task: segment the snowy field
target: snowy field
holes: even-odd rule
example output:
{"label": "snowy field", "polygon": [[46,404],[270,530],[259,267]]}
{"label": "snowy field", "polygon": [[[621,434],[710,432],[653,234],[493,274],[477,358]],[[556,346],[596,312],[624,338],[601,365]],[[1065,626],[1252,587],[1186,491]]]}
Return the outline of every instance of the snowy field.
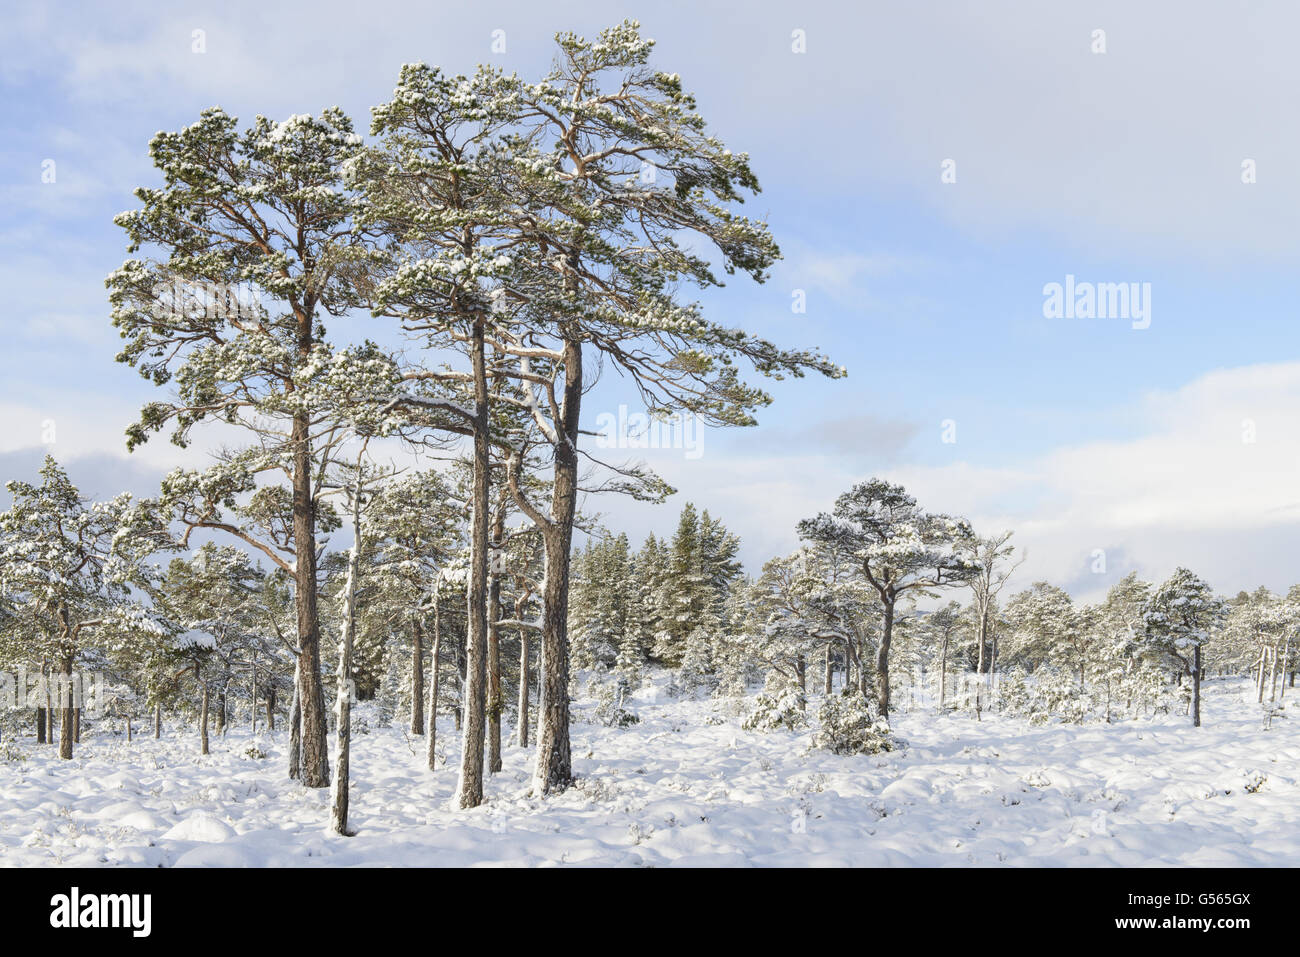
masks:
{"label": "snowy field", "polygon": [[[528,753],[508,746],[504,772],[490,777],[487,805],[471,811],[449,812],[457,745],[449,718],[441,722],[450,765],[432,774],[423,768],[423,741],[412,741],[397,727],[358,736],[354,743],[352,821],[359,834],[349,840],[326,833],[328,792],[308,792],[284,778],[285,734],[213,736],[211,756],[199,757],[196,735],[87,740],[72,763],[61,762],[48,746],[21,763],[0,765],[0,865],[253,866],[352,865],[957,865],[1147,865],[1276,866],[1300,864],[1300,722],[1280,720],[1263,732],[1246,681],[1210,682],[1199,731],[1182,715],[1116,725],[1030,727],[1018,719],[902,713],[894,724],[907,750],[873,757],[841,757],[809,749],[810,733],[748,733],[714,701],[634,701],[642,723],[621,730],[589,724],[590,703],[575,707],[574,755],[580,786],[544,802],[526,797]],[[269,755],[264,761],[244,755],[254,742]]]}

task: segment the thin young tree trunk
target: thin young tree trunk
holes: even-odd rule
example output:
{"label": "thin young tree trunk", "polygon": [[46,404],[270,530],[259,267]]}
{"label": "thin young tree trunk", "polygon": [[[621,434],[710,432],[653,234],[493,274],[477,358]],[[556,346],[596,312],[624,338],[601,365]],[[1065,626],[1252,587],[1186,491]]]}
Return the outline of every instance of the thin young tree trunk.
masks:
{"label": "thin young tree trunk", "polygon": [[[530,633],[526,627],[519,630],[520,652],[520,673],[518,695],[518,719],[517,738],[520,748],[526,748],[529,743],[529,714],[530,670],[529,665],[530,643]],[[518,606],[517,616],[522,620],[523,608]]]}
{"label": "thin young tree trunk", "polygon": [[73,710],[73,730],[74,742],[79,745],[81,742],[81,727],[82,707],[75,707]]}
{"label": "thin young tree trunk", "polygon": [[[361,504],[363,489],[362,459],[359,455],[355,483],[352,492],[352,510],[353,544],[349,554],[346,577],[343,623],[336,677],[336,730],[337,756],[333,788],[331,825],[334,832],[343,836],[353,836],[348,827],[350,777],[350,716],[353,645],[355,636],[357,583],[362,543]],[[419,673],[419,658],[417,653],[415,673]]]}
{"label": "thin young tree trunk", "polygon": [[489,573],[488,604],[487,687],[486,713],[488,723],[487,736],[488,755],[487,764],[489,773],[499,773],[502,768],[501,721],[504,708],[500,656],[500,630],[497,624],[501,617],[501,583],[505,513],[505,497],[507,493],[503,485],[498,497],[496,513],[493,519],[491,533],[492,566]]}
{"label": "thin young tree trunk", "polygon": [[941,665],[940,684],[939,707],[940,711],[944,710],[946,703],[946,681],[949,643],[949,638],[945,635],[942,643],[941,652]]}
{"label": "thin young tree trunk", "polygon": [[833,673],[832,644],[828,641],[825,647],[824,661],[823,694],[828,696],[832,694],[833,688]]}
{"label": "thin young tree trunk", "polygon": [[157,741],[161,738],[162,715],[160,703],[156,703],[154,711],[154,736]]}
{"label": "thin young tree trunk", "polygon": [[256,736],[258,691],[258,685],[256,665],[255,657],[251,665],[250,688],[250,732]]}
{"label": "thin young tree trunk", "polygon": [[133,739],[132,728],[132,724],[131,720],[129,716],[127,716],[126,721],[126,727],[127,737],[128,743],[131,743]]}
{"label": "thin young tree trunk", "polygon": [[274,733],[275,729],[275,712],[277,700],[277,689],[273,677],[271,683],[269,684],[265,703],[267,722],[267,728],[269,732]]}
{"label": "thin young tree trunk", "polygon": [[290,710],[290,738],[288,754],[289,768],[289,775],[291,779],[301,778],[301,697],[300,678],[297,665],[295,665],[294,674],[294,693]]}
{"label": "thin young tree trunk", "polygon": [[1279,653],[1277,646],[1273,646],[1270,650],[1270,674],[1269,678],[1270,690],[1270,702],[1276,702],[1277,698],[1277,684]]}
{"label": "thin young tree trunk", "polygon": [[439,663],[441,647],[440,599],[435,582],[434,607],[434,628],[430,667],[431,671],[428,713],[428,732],[427,761],[430,770],[436,770],[436,748],[440,671]]}
{"label": "thin young tree trunk", "polygon": [[425,731],[424,699],[423,646],[423,632],[418,613],[412,619],[413,645],[411,667],[412,674],[410,731],[413,736],[423,735]]}
{"label": "thin young tree trunk", "polygon": [[43,707],[36,708],[36,720],[37,744],[43,744],[47,743],[46,727],[47,727],[47,710]]}
{"label": "thin young tree trunk", "polygon": [[480,316],[475,319],[472,328],[472,358],[475,398],[473,501],[471,520],[470,572],[467,600],[468,629],[465,694],[463,703],[462,762],[455,803],[462,809],[476,807],[482,803],[485,729],[487,626],[487,581],[490,463],[488,437],[488,392],[485,357],[485,336],[484,319]]}
{"label": "thin young tree trunk", "polygon": [[203,682],[201,693],[201,755],[209,755],[209,735],[208,731],[209,713],[209,688],[207,682]]}
{"label": "thin young tree trunk", "polygon": [[1201,673],[1201,649],[1199,643],[1194,649],[1194,660],[1192,677],[1193,681],[1193,721],[1194,727],[1201,727],[1200,695]]}

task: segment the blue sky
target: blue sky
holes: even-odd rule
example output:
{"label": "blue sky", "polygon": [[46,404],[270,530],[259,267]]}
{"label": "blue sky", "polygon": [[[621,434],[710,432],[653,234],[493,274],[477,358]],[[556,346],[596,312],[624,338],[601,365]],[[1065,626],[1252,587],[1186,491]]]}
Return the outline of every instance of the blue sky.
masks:
{"label": "blue sky", "polygon": [[[117,364],[102,280],[126,255],[111,215],[133,205],[132,188],[154,182],[145,147],[154,131],[188,124],[213,103],[247,119],[344,106],[364,131],[370,106],[387,98],[402,62],[421,59],[459,73],[485,60],[529,76],[544,68],[556,29],[590,33],[627,15],[641,20],[660,68],[680,73],[721,139],[750,155],[764,189],[749,211],[767,217],[786,257],[763,287],[740,281],[702,299],[712,316],[790,345],[819,346],[850,370],[847,380],[777,383],[759,429],[706,433],[698,460],[667,449],[646,456],[682,493],[668,507],[592,503],[635,537],[672,527],[681,500],[709,508],[745,538],[748,567],[794,546],[793,522],[826,507],[848,484],[878,473],[904,482],[932,509],[967,514],[982,529],[1013,528],[1030,553],[1021,584],[1043,576],[1090,597],[1132,568],[1157,579],[1184,562],[1223,590],[1300,581],[1293,562],[1300,397],[1292,274],[1300,247],[1300,133],[1291,104],[1300,76],[1291,46],[1300,14],[1281,3],[899,4],[751,3],[742,15],[705,3],[407,4],[346,4],[29,4],[7,12],[0,58],[0,278],[9,298],[0,368],[0,463],[7,477],[27,472],[49,447],[95,495],[127,486],[146,493],[179,454],[160,443],[125,460],[121,432],[152,388]],[[1122,319],[1045,319],[1042,288],[1071,274],[1081,281],[1151,283],[1151,327],[1138,330]],[[591,417],[631,399],[612,381],[591,393]],[[794,289],[806,291],[807,313],[790,312]],[[506,53],[492,54],[493,30],[505,30]],[[941,183],[941,163],[955,161],[956,183]],[[943,420],[956,422],[956,443],[941,442]],[[1242,162],[1256,163],[1257,183],[1242,183]],[[1093,573],[1095,549],[1106,550],[1106,572]],[[792,52],[793,31],[804,30],[806,53]],[[55,183],[42,183],[43,161],[55,161]],[[57,427],[52,448],[41,443],[47,422]],[[193,31],[202,29],[205,52],[193,52]]]}

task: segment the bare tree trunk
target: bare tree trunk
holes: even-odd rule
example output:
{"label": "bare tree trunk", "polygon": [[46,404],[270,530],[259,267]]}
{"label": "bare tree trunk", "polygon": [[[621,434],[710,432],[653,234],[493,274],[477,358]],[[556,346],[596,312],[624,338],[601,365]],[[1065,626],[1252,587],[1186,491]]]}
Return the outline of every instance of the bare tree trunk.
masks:
{"label": "bare tree trunk", "polygon": [[1194,660],[1192,677],[1193,681],[1193,721],[1194,727],[1201,727],[1200,695],[1201,675],[1201,649],[1199,643],[1194,649]]}
{"label": "bare tree trunk", "polygon": [[439,662],[441,647],[440,608],[440,599],[435,582],[434,609],[434,629],[430,668],[430,689],[428,711],[428,734],[427,761],[430,770],[436,770],[436,748],[440,669]]}
{"label": "bare tree trunk", "polygon": [[501,676],[500,649],[500,630],[497,624],[501,617],[501,563],[503,556],[501,549],[504,536],[505,506],[505,487],[498,496],[497,509],[492,523],[491,536],[492,567],[489,574],[488,603],[487,685],[486,713],[488,723],[487,736],[488,755],[487,764],[489,773],[499,773],[502,768],[501,722],[504,706]]}
{"label": "bare tree trunk", "polygon": [[1279,656],[1279,649],[1275,646],[1270,649],[1270,673],[1269,677],[1270,691],[1270,701],[1274,703],[1277,699],[1277,683]]}
{"label": "bare tree trunk", "polygon": [[266,709],[267,727],[268,731],[272,733],[275,731],[275,714],[277,699],[277,689],[273,679],[268,687],[265,705]]}
{"label": "bare tree trunk", "polygon": [[75,707],[73,715],[73,730],[74,742],[79,745],[81,742],[81,727],[82,707]]}
{"label": "bare tree trunk", "polygon": [[[530,643],[530,634],[528,629],[524,628],[519,630],[520,652],[520,673],[518,695],[518,743],[521,748],[526,748],[529,743],[529,714],[530,670],[529,665]],[[518,617],[522,620],[522,607],[518,612]]]}
{"label": "bare tree trunk", "polygon": [[1262,704],[1264,689],[1264,677],[1266,661],[1266,649],[1263,643],[1261,642],[1259,653],[1258,665],[1256,671],[1257,702]]}
{"label": "bare tree trunk", "polygon": [[256,736],[258,691],[258,683],[256,665],[256,660],[254,659],[251,665],[250,686],[250,732]]}
{"label": "bare tree trunk", "polygon": [[289,775],[291,779],[297,779],[301,777],[301,695],[300,678],[297,665],[295,665],[294,674],[294,693],[290,710],[290,738],[288,755],[289,767]]}
{"label": "bare tree trunk", "polygon": [[36,708],[36,722],[37,744],[43,744],[47,743],[46,727],[47,727],[47,710],[43,707]]}
{"label": "bare tree trunk", "polygon": [[201,755],[209,755],[209,735],[208,731],[209,715],[209,688],[207,683],[203,682],[201,688]]}
{"label": "bare tree trunk", "polygon": [[131,718],[127,715],[126,720],[126,730],[128,743],[131,743],[133,739]]}
{"label": "bare tree trunk", "polygon": [[423,632],[418,613],[412,619],[413,645],[411,666],[412,680],[410,733],[415,736],[423,735],[425,731],[424,699],[423,646]]}
{"label": "bare tree trunk", "polygon": [[[357,583],[362,543],[361,513],[363,490],[362,465],[365,445],[358,457],[355,483],[351,491],[353,542],[348,558],[343,615],[343,623],[336,677],[336,723],[337,763],[333,785],[331,823],[334,832],[343,836],[353,836],[348,827],[350,776],[350,710],[352,687],[352,662],[355,631]],[[420,674],[419,641],[417,632],[416,645],[415,674]]]}
{"label": "bare tree trunk", "polygon": [[890,706],[889,651],[891,642],[895,611],[893,597],[888,597],[884,603],[884,617],[880,645],[877,657],[877,686],[880,714],[883,718],[888,719]]}
{"label": "bare tree trunk", "polygon": [[154,711],[154,736],[157,741],[161,738],[162,714],[160,703],[156,703]]}
{"label": "bare tree trunk", "polygon": [[570,553],[578,487],[577,443],[583,381],[582,346],[578,339],[566,336],[564,344],[564,389],[561,410],[561,436],[554,452],[551,522],[543,531],[545,570],[540,675],[540,696],[534,790],[541,795],[566,789],[573,779],[570,733],[569,694],[569,647],[567,631]]}
{"label": "bare tree trunk", "polygon": [[949,637],[945,635],[941,648],[941,667],[940,682],[939,709],[941,712],[945,709],[946,701],[946,683],[949,641]]}
{"label": "bare tree trunk", "polygon": [[[308,416],[299,413],[293,420],[291,439],[293,446],[293,528],[295,555],[295,603],[297,619],[300,733],[300,778],[305,787],[322,788],[329,785],[328,751],[319,647],[319,619],[317,597],[316,507],[313,495],[313,475]],[[305,351],[312,347],[310,320],[302,320],[299,346]]]}
{"label": "bare tree trunk", "polygon": [[828,696],[832,694],[833,690],[833,673],[834,675],[832,652],[832,646],[830,642],[825,645],[824,664],[823,694]]}
{"label": "bare tree trunk", "polygon": [[75,738],[73,725],[74,721],[73,694],[73,662],[71,656],[64,658],[61,664],[61,673],[63,680],[59,689],[59,699],[61,716],[60,733],[60,759],[70,760],[73,755],[73,746]]}
{"label": "bare tree trunk", "polygon": [[467,600],[468,629],[465,694],[463,703],[462,762],[456,802],[461,809],[476,807],[482,803],[486,698],[487,596],[490,460],[488,438],[489,413],[484,340],[486,335],[482,316],[475,318],[472,328],[472,357],[475,397],[473,496],[471,524],[470,570]]}
{"label": "bare tree trunk", "polygon": [[226,712],[227,694],[224,681],[217,695],[216,704],[216,732],[218,736],[224,737],[226,728]]}

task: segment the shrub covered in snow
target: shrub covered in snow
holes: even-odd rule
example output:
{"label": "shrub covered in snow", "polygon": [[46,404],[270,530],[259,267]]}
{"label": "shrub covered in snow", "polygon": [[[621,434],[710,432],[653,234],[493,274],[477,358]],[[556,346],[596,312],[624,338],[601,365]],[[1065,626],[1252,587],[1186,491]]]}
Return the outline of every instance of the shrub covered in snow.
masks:
{"label": "shrub covered in snow", "polygon": [[895,750],[899,745],[892,735],[887,721],[880,716],[874,701],[855,691],[850,690],[837,695],[830,695],[825,698],[818,712],[819,728],[814,740],[815,746],[838,754],[872,754]]}
{"label": "shrub covered in snow", "polygon": [[753,708],[741,725],[745,730],[770,731],[781,729],[795,730],[807,724],[805,695],[795,687],[788,687],[782,690],[764,691],[757,696]]}
{"label": "shrub covered in snow", "polygon": [[641,720],[638,715],[623,707],[623,703],[627,689],[627,682],[621,678],[609,679],[596,683],[595,692],[597,703],[594,713],[597,722],[607,727],[626,727],[637,723]]}

